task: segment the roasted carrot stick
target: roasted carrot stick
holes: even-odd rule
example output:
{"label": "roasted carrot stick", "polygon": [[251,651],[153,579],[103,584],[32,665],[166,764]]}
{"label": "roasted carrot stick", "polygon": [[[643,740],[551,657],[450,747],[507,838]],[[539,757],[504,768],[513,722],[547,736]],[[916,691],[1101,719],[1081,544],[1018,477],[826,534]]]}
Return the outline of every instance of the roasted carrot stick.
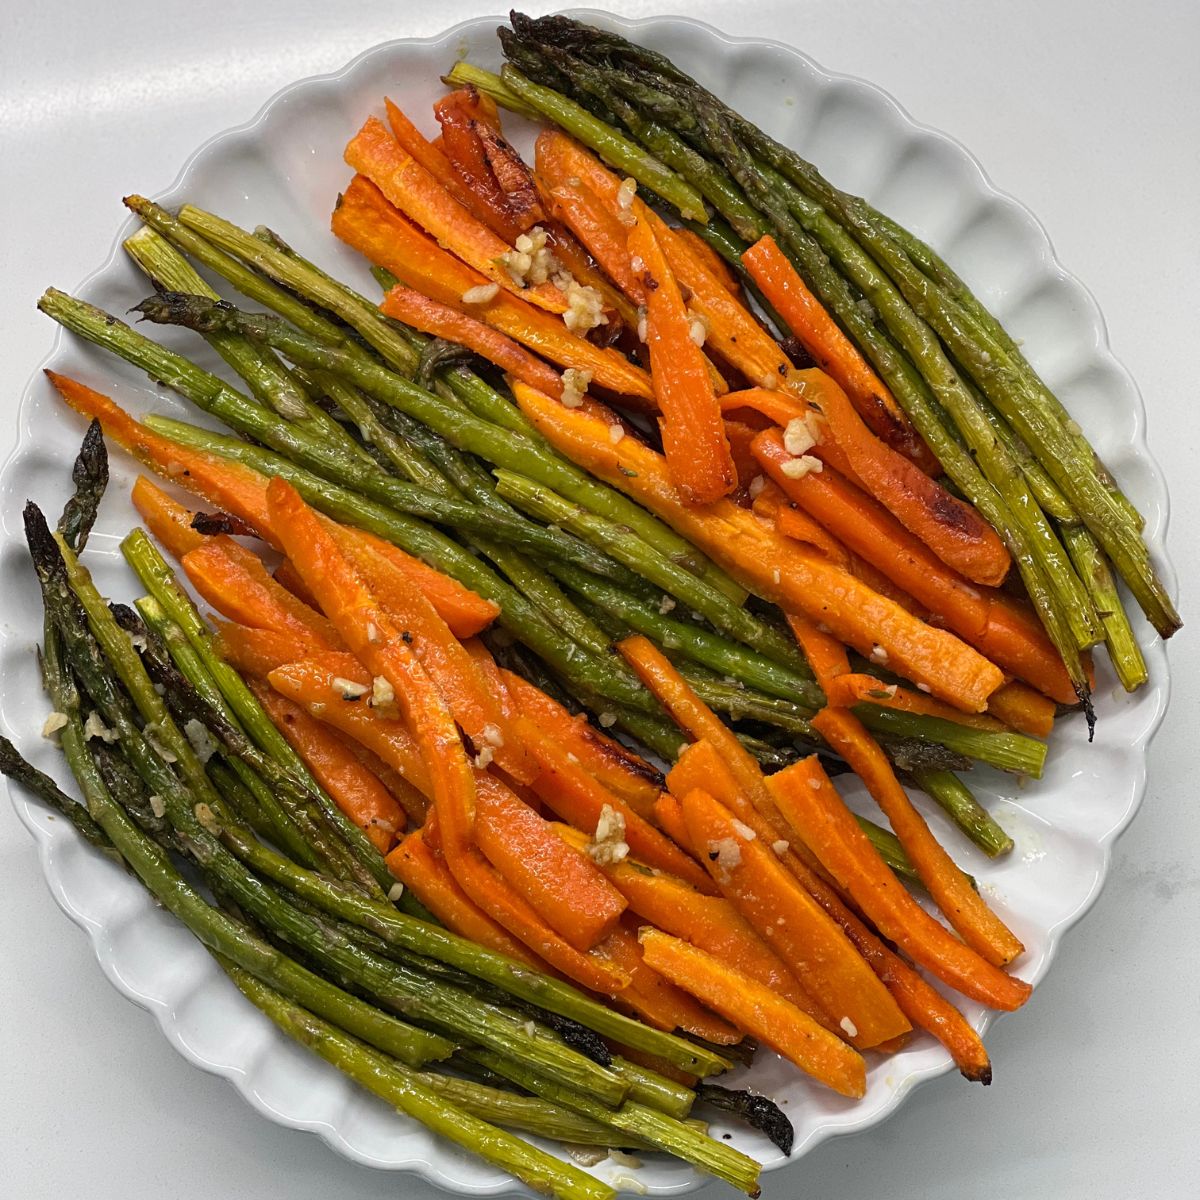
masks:
{"label": "roasted carrot stick", "polygon": [[[655,822],[676,845],[690,854],[694,853],[683,817],[681,804],[679,798],[671,792],[663,792],[655,802],[654,809]],[[717,891],[710,886],[709,891]]]}
{"label": "roasted carrot stick", "polygon": [[278,583],[311,608],[316,609],[316,601],[289,560],[285,558],[278,565],[273,572],[273,576]]}
{"label": "roasted carrot stick", "polygon": [[625,842],[631,854],[648,865],[680,876],[710,894],[713,889],[703,869],[667,837],[640,816],[621,798],[604,787],[578,763],[571,760],[571,753],[547,735],[529,718],[521,716],[514,723],[517,733],[541,767],[541,773],[531,786],[534,792],[552,812],[574,827],[594,837],[607,807],[623,822]]}
{"label": "roasted carrot stick", "polygon": [[425,138],[406,114],[391,100],[385,97],[385,108],[391,132],[402,149],[419,163],[449,193],[480,220],[486,222],[487,210],[464,185],[442,147]]}
{"label": "roasted carrot stick", "polygon": [[408,835],[387,857],[387,864],[393,875],[411,891],[448,929],[487,948],[507,955],[537,970],[548,970],[546,965],[471,901],[454,879],[445,864],[426,844],[422,830],[418,829]]}
{"label": "roasted carrot stick", "polygon": [[866,1067],[861,1055],[789,1001],[756,980],[727,965],[723,960],[666,933],[648,928],[639,934],[646,961],[670,980],[739,1025],[789,1059],[803,1071],[840,1094],[852,1098],[862,1098],[866,1089]]}
{"label": "roasted carrot stick", "polygon": [[131,490],[131,500],[147,528],[172,557],[179,559],[185,554],[203,543],[205,537],[191,526],[193,513],[177,502],[145,476],[139,476]]}
{"label": "roasted carrot stick", "polygon": [[250,686],[278,729],[301,757],[319,783],[334,800],[345,815],[363,830],[382,854],[386,854],[406,825],[406,814],[389,791],[345,746],[329,729],[267,686],[251,681]]}
{"label": "roasted carrot stick", "polygon": [[528,352],[514,340],[470,316],[411,289],[398,286],[390,290],[380,307],[385,314],[428,334],[466,346],[504,371],[547,393],[561,398],[562,382],[560,375],[543,360]]}
{"label": "roasted carrot stick", "polygon": [[801,982],[806,991],[858,1049],[870,1047],[907,1031],[911,1027],[889,994],[840,929],[780,863],[776,855],[725,807],[703,791],[694,790],[682,798],[683,814],[692,843],[702,850],[707,869],[722,891]]}
{"label": "roasted carrot stick", "polygon": [[[776,808],[779,820],[783,821],[787,832],[772,846],[784,866],[842,929],[891,994],[900,1009],[913,1025],[926,1030],[944,1044],[967,1079],[990,1082],[990,1062],[981,1040],[960,1012],[880,939],[848,905],[839,891],[822,873],[824,869],[803,844],[791,822]],[[708,742],[695,742],[680,757],[668,782],[682,792],[695,787],[709,792],[766,840],[773,832],[758,812],[744,803],[734,778]],[[666,792],[661,803],[671,802],[678,810],[678,799]],[[804,850],[803,859],[795,851]]]}
{"label": "roasted carrot stick", "polygon": [[822,368],[828,371],[848,393],[855,406],[877,436],[928,471],[936,470],[936,461],[886,387],[870,368],[859,352],[809,290],[771,236],[767,234],[743,254],[741,259],[765,297],[788,324],[791,330]]}
{"label": "roasted carrot stick", "polygon": [[829,690],[838,678],[850,673],[850,666],[845,647],[808,617],[793,613],[786,613],[786,618],[793,635],[799,644],[817,681],[828,697]]}
{"label": "roasted carrot stick", "polygon": [[982,714],[965,714],[925,695],[894,684],[888,684],[869,674],[845,673],[836,678],[825,688],[827,701],[833,707],[849,708],[861,703],[872,704],[901,711],[924,714],[985,731],[1002,731],[1006,726],[993,716]]}
{"label": "roasted carrot stick", "polygon": [[322,722],[322,727],[380,781],[404,811],[409,822],[418,826],[424,823],[428,814],[428,803],[424,795],[372,751],[340,731]]}
{"label": "roasted carrot stick", "polygon": [[997,690],[989,700],[988,713],[1014,729],[1033,736],[1048,737],[1053,729],[1056,711],[1056,705],[1044,695],[1017,681],[1012,681]]}
{"label": "roasted carrot stick", "polygon": [[106,436],[115,442],[156,473],[240,518],[264,535],[269,531],[265,494],[266,479],[253,470],[181,445],[150,430],[107,397],[70,378],[48,371],[47,375],[69,406],[88,417],[99,419]]}
{"label": "roasted carrot stick", "polygon": [[753,513],[725,499],[701,508],[680,503],[660,455],[628,436],[613,445],[602,422],[582,410],[572,410],[518,382],[513,389],[523,411],[555,447],[582,466],[640,502],[704,550],[756,595],[826,624],[841,641],[868,657],[876,648],[887,655],[892,669],[918,683],[927,683],[933,693],[967,711],[981,711],[1004,677],[999,669],[953,635],[927,625],[820,556],[763,527]]}
{"label": "roasted carrot stick", "polygon": [[897,779],[885,754],[856,716],[843,709],[825,708],[812,721],[833,748],[846,759],[866,785],[890,823],[929,892],[963,940],[996,967],[1006,965],[1023,952],[1023,945],[993,912],[937,840]]}
{"label": "roasted carrot stick", "polygon": [[896,943],[918,963],[969,997],[993,1008],[1010,1010],[1022,1006],[1032,990],[1028,984],[1000,970],[954,936],[920,907],[884,864],[814,757],[773,774],[769,783],[781,810],[800,836],[883,935]]}
{"label": "roasted carrot stick", "polygon": [[272,521],[292,561],[347,644],[377,680],[385,678],[416,741],[433,796],[448,865],[457,882],[476,904],[543,958],[586,987],[608,993],[623,987],[627,978],[588,959],[553,931],[485,860],[472,841],[476,782],[448,707],[399,628],[386,613],[333,538],[291,486],[277,477],[267,488]]}
{"label": "roasted carrot stick", "polygon": [[626,241],[627,232],[610,206],[604,206],[588,186],[576,177],[548,187],[547,192],[555,216],[572,231],[586,249],[630,301],[638,305],[645,302],[645,288],[637,272],[632,270],[630,253]]}
{"label": "roasted carrot stick", "polygon": [[702,263],[713,277],[719,280],[735,299],[742,299],[741,283],[727,262],[702,238],[690,228],[682,226],[674,230],[692,256]]}
{"label": "roasted carrot stick", "polygon": [[349,165],[376,185],[388,201],[465,262],[501,288],[521,295],[529,302],[552,313],[563,313],[568,306],[564,294],[550,282],[524,287],[503,265],[504,256],[511,254],[513,248],[473,216],[411,155],[406,154],[379,119],[370,117],[347,146],[344,157]]}
{"label": "roasted carrot stick", "polygon": [[592,951],[593,956],[611,964],[629,975],[630,983],[617,999],[618,1005],[631,1011],[650,1025],[669,1032],[678,1029],[717,1045],[734,1045],[744,1038],[741,1031],[698,1003],[690,993],[675,986],[645,963],[635,923],[623,921],[614,931]]}
{"label": "roasted carrot stick", "polygon": [[[387,268],[408,284],[431,298],[461,310],[467,310],[463,297],[488,284],[488,278],[451,256],[392,207],[370,181],[357,175],[345,191],[330,223],[335,234],[375,264]],[[590,372],[595,385],[651,407],[655,399],[648,375],[617,352],[597,346],[569,331],[562,320],[501,289],[491,300],[470,305],[469,313],[558,365]]]}
{"label": "roasted carrot stick", "polygon": [[332,624],[323,616],[295,597],[272,577],[255,554],[224,534],[204,539],[204,543],[184,556],[181,564],[190,581],[202,597],[227,619],[244,625],[302,637],[306,644],[316,643],[330,649],[341,649],[343,644]]}
{"label": "roasted carrot stick", "polygon": [[639,269],[646,294],[647,338],[655,396],[661,415],[660,426],[668,471],[685,503],[708,504],[734,490],[736,477],[719,405],[700,344],[692,337],[693,319],[689,316],[677,283],[647,218],[637,219],[628,232],[628,244],[635,270]]}
{"label": "roasted carrot stick", "polygon": [[638,815],[647,820],[651,819],[654,803],[661,791],[663,783],[662,775],[657,769],[619,742],[596,729],[583,713],[572,716],[562,705],[531,683],[509,671],[500,671],[499,677],[518,710],[568,753],[574,755],[582,768],[602,785],[625,801]]}
{"label": "roasted carrot stick", "polygon": [[519,782],[530,783],[538,771],[535,764],[513,735],[496,695],[489,689],[474,660],[414,583],[374,547],[335,527],[331,530],[334,541],[365,583],[393,625],[404,632],[405,639],[459,725],[471,739],[477,755],[477,765],[484,766],[493,759]]}
{"label": "roasted carrot stick", "polygon": [[477,846],[503,877],[551,927],[579,951],[590,950],[614,931],[627,904],[623,897],[585,853],[567,844],[552,827],[500,781],[481,772],[476,775],[476,813],[474,836]]}
{"label": "roasted carrot stick", "polygon": [[242,674],[257,679],[266,679],[273,670],[292,662],[319,656],[328,649],[324,644],[268,629],[261,629],[214,619],[215,632],[214,647],[219,655]]}

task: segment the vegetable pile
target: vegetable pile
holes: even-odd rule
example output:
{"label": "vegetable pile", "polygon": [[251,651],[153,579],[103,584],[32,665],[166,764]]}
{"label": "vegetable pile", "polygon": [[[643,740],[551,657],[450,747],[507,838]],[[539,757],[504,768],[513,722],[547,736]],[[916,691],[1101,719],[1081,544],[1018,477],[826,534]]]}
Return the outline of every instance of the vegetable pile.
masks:
{"label": "vegetable pile", "polygon": [[[926,975],[991,1009],[1020,1008],[1031,988],[1009,970],[1025,948],[936,837],[906,787],[926,792],[988,857],[1014,843],[958,776],[975,763],[1038,777],[1060,712],[1092,709],[1090,649],[1103,641],[1124,687],[1147,679],[1112,570],[1164,637],[1180,624],[1142,543],[1139,516],[1014,343],[936,253],[755,128],[656,53],[575,21],[512,16],[501,76],[459,62],[436,103],[437,139],[389,100],[346,144],[352,178],[332,209],[332,232],[368,259],[384,299],[370,300],[306,260],[271,230],[246,231],[205,210],[126,198],[143,225],[124,245],[155,290],[135,308],[145,321],[194,329],[239,378],[236,386],[87,303],[50,289],[39,304],[57,323],[166,384],[230,431],[129,411],[83,382],[49,373],[62,400],[91,421],[57,532],[31,501],[25,531],[46,607],[41,663],[56,737],[84,798],[78,805],[3,742],[0,765],[117,858],[207,946],[243,993],[282,1029],[392,1105],[540,1190],[564,1197],[610,1196],[607,1183],[503,1129],[601,1150],[667,1151],[754,1196],[760,1165],[701,1126],[694,1105],[734,1112],[790,1152],[792,1126],[771,1100],[710,1082],[766,1045],[842,1097],[864,1096],[868,1061],[923,1032],[941,1041],[967,1079],[990,1082],[990,1059],[973,1027]],[[145,593],[132,607],[107,603],[80,558],[107,482],[106,437],[190,499],[139,477],[131,497],[144,523],[121,546]],[[502,131],[500,107],[544,123],[528,165]],[[857,774],[888,825],[852,813],[832,780]],[[200,267],[259,311],[221,298]],[[162,550],[215,616],[204,617]]]}

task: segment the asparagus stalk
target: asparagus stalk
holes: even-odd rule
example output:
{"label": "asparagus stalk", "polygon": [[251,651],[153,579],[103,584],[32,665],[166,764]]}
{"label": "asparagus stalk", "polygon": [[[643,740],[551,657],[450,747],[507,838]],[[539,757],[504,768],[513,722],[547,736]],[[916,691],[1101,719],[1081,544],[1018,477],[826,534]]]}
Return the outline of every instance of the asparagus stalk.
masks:
{"label": "asparagus stalk", "polygon": [[992,859],[1011,852],[1014,844],[1012,839],[976,799],[964,783],[950,771],[914,771],[914,778],[917,785],[939,804],[972,841]]}
{"label": "asparagus stalk", "polygon": [[82,552],[97,516],[100,503],[108,484],[109,470],[107,451],[100,422],[94,418],[89,424],[72,470],[74,490],[67,502],[59,521],[58,530],[64,544],[77,554]]}
{"label": "asparagus stalk", "polygon": [[[229,961],[218,959],[242,994],[288,1036],[309,1049],[405,1115],[508,1172],[535,1191],[570,1200],[611,1200],[614,1190],[583,1171],[507,1133],[463,1105],[450,1100],[438,1077],[417,1073],[387,1059],[339,1029],[288,1000]],[[512,1108],[498,1100],[504,1093],[497,1093],[491,1104],[477,1105],[485,1109],[495,1106],[495,1118],[516,1114],[520,1098],[512,1097]],[[459,1081],[457,1089],[462,1099],[469,1099],[466,1089],[478,1087]],[[557,1119],[557,1110],[545,1104],[543,1116]],[[583,1133],[594,1137],[595,1122],[583,1124]],[[567,1129],[580,1124],[567,1122]]]}

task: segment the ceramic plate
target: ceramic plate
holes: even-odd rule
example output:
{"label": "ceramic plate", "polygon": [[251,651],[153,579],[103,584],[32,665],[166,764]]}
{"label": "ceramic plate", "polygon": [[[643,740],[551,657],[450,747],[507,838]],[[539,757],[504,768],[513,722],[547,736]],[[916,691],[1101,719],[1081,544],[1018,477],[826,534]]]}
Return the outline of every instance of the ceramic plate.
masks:
{"label": "ceramic plate", "polygon": [[[663,51],[764,128],[817,163],[834,182],[867,198],[939,248],[1023,344],[1029,357],[1077,418],[1147,519],[1147,537],[1171,583],[1161,547],[1168,513],[1165,486],[1143,439],[1144,411],[1136,386],[1109,351],[1102,317],[1088,291],[1058,265],[1045,231],[1024,207],[995,189],[973,157],[950,137],[915,123],[886,93],[863,81],[830,73],[789,46],[735,38],[679,17],[630,22],[591,12],[586,17]],[[83,846],[67,824],[15,796],[18,814],[34,836],[48,884],[62,909],[89,934],[102,970],[123,993],[153,1013],[166,1037],[193,1063],[228,1078],[248,1101],[273,1121],[317,1132],[342,1154],[378,1168],[413,1171],[448,1189],[475,1195],[520,1191],[509,1178],[408,1123],[282,1036],[242,999],[188,932],[152,904],[137,883]],[[370,49],[337,74],[303,80],[278,93],[250,123],[216,136],[193,155],[162,203],[194,202],[249,228],[264,222],[333,273],[371,289],[363,264],[327,233],[332,201],[349,176],[341,149],[369,112],[380,113],[385,93],[412,113],[428,113],[442,74],[460,57],[498,67],[497,18],[479,18],[430,40],[398,40]],[[1017,971],[1035,982],[1049,969],[1058,940],[1094,901],[1106,874],[1112,842],[1134,814],[1145,787],[1145,750],[1168,701],[1167,661],[1160,639],[1139,622],[1152,682],[1135,697],[1126,696],[1103,666],[1097,688],[1098,736],[1089,747],[1082,720],[1061,722],[1044,779],[1030,783],[976,770],[971,784],[1017,839],[1015,853],[993,865],[950,832],[947,840],[1029,948]],[[40,634],[39,603],[20,532],[20,506],[33,497],[55,514],[63,500],[83,423],[62,409],[39,372],[22,399],[20,441],[0,483],[2,645],[0,715],[11,738],[41,766],[63,776],[55,751],[37,736],[46,710],[32,653]],[[919,1037],[911,1049],[871,1065],[867,1098],[852,1104],[806,1083],[795,1069],[762,1051],[749,1081],[781,1101],[797,1126],[793,1162],[826,1137],[872,1126],[893,1110],[917,1084],[952,1070],[949,1058],[931,1039]],[[109,391],[134,410],[182,414],[182,403],[114,361],[46,325],[47,365]],[[135,473],[125,455],[115,454],[113,486],[86,556],[104,592],[129,597],[133,579],[120,560],[116,543],[137,521],[127,495]],[[78,293],[120,314],[149,290],[119,248],[132,223]],[[679,1162],[656,1155],[636,1175],[652,1194],[680,1193],[699,1185],[698,1175]],[[759,1136],[716,1123],[715,1130],[774,1169],[788,1161]],[[159,329],[193,356],[207,348],[190,334]],[[628,1170],[604,1162],[594,1170],[610,1180]],[[970,1004],[965,1011],[982,1031],[989,1018]],[[939,811],[928,814],[938,834],[948,832]],[[509,118],[515,141],[531,132]]]}

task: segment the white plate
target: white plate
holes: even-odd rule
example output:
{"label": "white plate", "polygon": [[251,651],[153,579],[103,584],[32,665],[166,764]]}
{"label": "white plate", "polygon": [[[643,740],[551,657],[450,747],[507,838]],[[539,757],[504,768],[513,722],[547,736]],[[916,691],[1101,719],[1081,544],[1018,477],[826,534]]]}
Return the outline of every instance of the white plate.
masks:
{"label": "white plate", "polygon": [[[1144,441],[1144,409],[1136,386],[1109,351],[1102,317],[1089,293],[1058,265],[1044,230],[1027,210],[995,189],[967,150],[946,136],[915,123],[890,97],[869,83],[827,72],[789,46],[732,37],[680,17],[630,21],[588,12],[585,16],[665,52],[764,128],[816,162],[834,182],[864,195],[939,248],[1008,327],[1081,424],[1147,518],[1147,536],[1169,585],[1174,579],[1163,553],[1168,503],[1164,484]],[[148,901],[139,885],[83,846],[64,822],[14,795],[15,810],[34,836],[46,878],[60,907],[90,935],[98,961],[116,988],[153,1013],[172,1044],[193,1063],[229,1079],[260,1112],[283,1125],[314,1130],[347,1157],[380,1168],[413,1171],[451,1190],[484,1195],[521,1190],[507,1177],[409,1124],[279,1034],[235,992],[191,935]],[[1034,982],[1046,974],[1060,936],[1089,908],[1105,878],[1112,842],[1134,814],[1145,787],[1145,750],[1168,701],[1167,661],[1160,639],[1137,621],[1152,676],[1150,686],[1128,698],[1103,665],[1097,690],[1098,738],[1089,748],[1078,719],[1056,731],[1046,777],[1021,787],[1011,778],[977,770],[971,784],[1014,834],[1018,848],[1001,864],[991,864],[948,829],[939,811],[928,815],[1029,947],[1017,971]],[[190,159],[163,203],[195,202],[248,227],[265,222],[333,273],[371,288],[363,265],[326,232],[331,200],[350,175],[340,156],[346,140],[387,93],[412,112],[426,113],[440,77],[457,57],[497,66],[496,18],[480,18],[433,39],[393,41],[366,52],[337,74],[297,82],[272,99],[250,123],[213,138]],[[39,373],[23,397],[18,448],[0,476],[0,721],[23,752],[62,780],[62,760],[38,735],[45,711],[32,650],[40,636],[39,605],[21,534],[20,508],[30,497],[54,513],[62,503],[83,423],[63,410]],[[871,1065],[867,1098],[853,1105],[809,1085],[790,1067],[763,1052],[750,1077],[754,1085],[784,1101],[797,1129],[795,1160],[827,1136],[864,1129],[885,1117],[916,1084],[952,1069],[942,1048],[921,1037],[911,1049]],[[134,409],[183,413],[184,405],[110,358],[59,335],[43,365],[78,376]],[[87,557],[101,587],[112,596],[130,596],[132,581],[117,552],[117,541],[137,521],[127,493],[135,473],[125,455],[114,455],[113,485]],[[76,292],[118,314],[149,290],[120,251],[119,238],[106,261]],[[686,1165],[654,1156],[637,1177],[655,1195],[691,1190],[700,1180]],[[763,1139],[732,1126],[733,1142],[775,1168],[786,1162]],[[178,330],[155,331],[212,367],[204,345]],[[965,1011],[982,1031],[990,1018],[969,1004]],[[621,1172],[603,1163],[596,1172],[609,1180]]]}

